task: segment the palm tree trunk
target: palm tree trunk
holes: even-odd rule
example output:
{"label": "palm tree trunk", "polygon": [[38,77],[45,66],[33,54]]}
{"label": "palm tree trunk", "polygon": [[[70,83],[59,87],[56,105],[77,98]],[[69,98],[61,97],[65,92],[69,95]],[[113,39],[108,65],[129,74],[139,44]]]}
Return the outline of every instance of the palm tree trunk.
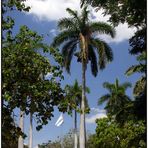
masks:
{"label": "palm tree trunk", "polygon": [[32,113],[30,113],[30,122],[29,135],[29,148],[32,148],[33,136],[33,132],[32,119]]}
{"label": "palm tree trunk", "polygon": [[[22,132],[24,132],[24,111],[20,111],[20,121],[19,126]],[[18,148],[24,148],[24,141],[22,136],[20,136],[18,140]]]}
{"label": "palm tree trunk", "polygon": [[81,109],[82,113],[80,115],[80,134],[79,138],[80,148],[85,148],[86,146],[86,134],[85,119],[85,66],[86,66],[84,58],[82,58],[82,96],[81,105]]}
{"label": "palm tree trunk", "polygon": [[74,111],[74,148],[77,148],[78,147],[78,143],[77,130],[77,113],[75,109]]}

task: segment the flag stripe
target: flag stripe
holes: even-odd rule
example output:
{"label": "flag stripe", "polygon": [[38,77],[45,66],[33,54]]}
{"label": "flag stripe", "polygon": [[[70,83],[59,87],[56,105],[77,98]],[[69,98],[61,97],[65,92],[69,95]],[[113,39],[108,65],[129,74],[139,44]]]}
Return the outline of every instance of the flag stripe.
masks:
{"label": "flag stripe", "polygon": [[64,120],[62,120],[55,126],[59,126],[63,124]]}
{"label": "flag stripe", "polygon": [[61,114],[55,124],[56,126],[60,126],[64,121],[63,114]]}

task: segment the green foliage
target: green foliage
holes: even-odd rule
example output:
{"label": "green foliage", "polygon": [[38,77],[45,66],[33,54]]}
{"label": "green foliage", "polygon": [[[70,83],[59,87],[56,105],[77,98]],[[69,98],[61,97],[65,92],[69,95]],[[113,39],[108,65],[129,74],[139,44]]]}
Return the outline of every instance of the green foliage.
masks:
{"label": "green foliage", "polygon": [[110,118],[104,118],[102,119],[97,119],[96,123],[97,123],[96,131],[96,135],[94,137],[94,141],[93,141],[96,146],[96,148],[98,147],[105,148],[128,148],[130,147],[135,148],[139,147],[141,148],[145,148],[146,146],[144,136],[146,128],[144,123],[141,121],[134,122],[129,120],[123,127],[121,127],[113,120],[108,119]]}
{"label": "green foliage", "polygon": [[[39,36],[36,32],[31,31],[27,26],[22,26],[19,33],[13,37],[11,32],[9,30],[6,34],[8,35],[3,39],[2,52],[2,63],[3,61],[2,68],[2,76],[3,80],[2,89],[2,96],[3,102],[8,103],[12,110],[18,107],[22,110],[24,110],[27,115],[31,112],[34,113],[35,118],[38,125],[37,130],[41,129],[43,125],[47,124],[53,115],[53,106],[58,106],[62,110],[59,103],[63,98],[63,91],[60,86],[60,83],[55,81],[57,77],[62,78],[62,72],[59,66],[51,66],[48,59],[42,56],[38,52],[38,50],[42,50],[45,52],[49,51],[48,46],[42,42],[43,37]],[[44,76],[49,73],[53,74],[50,81],[44,79]],[[56,53],[55,57],[59,60],[59,55]]]}
{"label": "green foliage", "polygon": [[130,49],[130,53],[134,55],[138,55],[136,54],[144,52],[146,51],[146,28],[147,30],[146,26],[142,26],[141,29],[140,29],[136,32],[132,38],[130,38],[129,43],[131,47]]}
{"label": "green foliage", "polygon": [[98,11],[101,7],[102,8],[106,11],[104,11],[104,15],[110,15],[109,21],[110,20],[114,25],[118,25],[121,21],[121,23],[127,22],[130,26],[141,26],[146,23],[146,0],[140,1],[140,2],[137,0],[128,1],[120,0],[112,1],[114,0],[81,0],[81,6],[85,4],[89,4],[97,8]]}
{"label": "green foliage", "polygon": [[[48,49],[46,44],[41,43],[43,38],[36,33],[30,30],[26,26],[22,26],[19,33],[14,37],[11,36],[12,39],[11,42],[5,41],[2,47],[2,75],[3,80],[2,89],[2,99],[9,103],[12,110],[18,107],[23,110],[28,114],[31,112],[35,114],[37,122],[39,125],[37,129],[39,130],[42,126],[42,124],[48,124],[47,119],[51,119],[54,105],[58,106],[63,97],[63,91],[60,87],[60,83],[55,81],[56,77],[61,77],[61,71],[59,72],[59,68],[55,66],[53,67],[50,65],[49,60],[42,56],[37,52],[37,49],[42,49],[46,51]],[[53,73],[52,79],[49,81],[44,79],[44,76],[49,73]]]}

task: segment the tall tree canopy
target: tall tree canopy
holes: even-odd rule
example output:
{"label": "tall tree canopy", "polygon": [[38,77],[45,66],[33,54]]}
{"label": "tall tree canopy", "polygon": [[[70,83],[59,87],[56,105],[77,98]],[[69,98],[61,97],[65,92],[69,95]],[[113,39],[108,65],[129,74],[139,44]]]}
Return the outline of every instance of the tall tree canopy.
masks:
{"label": "tall tree canopy", "polygon": [[[98,64],[100,69],[106,68],[105,67],[106,63],[112,61],[113,59],[113,54],[111,49],[108,44],[98,38],[92,38],[95,33],[105,34],[109,35],[112,37],[116,36],[115,35],[115,30],[109,25],[103,22],[91,22],[88,17],[89,12],[86,6],[82,11],[82,13],[79,17],[77,12],[72,10],[68,8],[66,9],[67,11],[71,16],[70,18],[65,18],[61,19],[58,23],[58,27],[61,31],[59,35],[55,37],[53,43],[50,45],[54,47],[60,46],[63,42],[64,44],[62,48],[62,53],[64,57],[64,67],[65,65],[67,71],[70,72],[70,66],[71,60],[73,56],[74,55],[78,57],[78,61],[81,62],[82,60],[82,53],[83,55],[86,63],[91,62],[91,67],[93,75],[96,76],[98,71]],[[95,52],[96,53],[97,52],[99,56],[98,58],[99,60],[97,65],[97,59]],[[82,51],[82,47],[86,46],[86,51]],[[75,53],[76,49],[80,49],[80,51],[76,52]],[[76,48],[78,44],[80,48]],[[83,42],[85,38],[85,43],[83,43]]]}

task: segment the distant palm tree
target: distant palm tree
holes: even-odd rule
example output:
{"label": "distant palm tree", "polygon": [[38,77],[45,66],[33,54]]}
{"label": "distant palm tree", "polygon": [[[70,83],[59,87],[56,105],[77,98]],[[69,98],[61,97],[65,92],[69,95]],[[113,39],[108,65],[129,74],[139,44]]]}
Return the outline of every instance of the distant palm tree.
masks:
{"label": "distant palm tree", "polygon": [[[74,85],[70,86],[71,85],[66,85],[65,88],[66,94],[66,98],[68,98],[69,102],[72,107],[72,108],[76,108],[74,110],[74,148],[78,148],[78,143],[77,128],[77,110],[79,110],[78,106],[80,106],[82,97],[81,93],[82,95],[82,86],[79,86],[78,82],[76,79]],[[85,99],[85,105],[88,109],[89,108],[87,99]],[[89,93],[90,93],[90,91],[88,87],[86,87],[86,92]]]}
{"label": "distant palm tree", "polygon": [[[107,63],[107,62],[111,62],[113,59],[113,54],[111,49],[108,45],[108,44],[101,40],[97,38],[94,38],[95,33],[98,33],[110,35],[112,37],[116,36],[115,35],[115,30],[109,25],[105,23],[101,22],[92,22],[90,21],[88,16],[89,12],[86,7],[84,7],[80,16],[78,15],[77,11],[74,11],[69,8],[66,9],[67,11],[71,16],[70,18],[65,18],[61,19],[58,23],[58,26],[61,31],[54,39],[53,44],[52,42],[51,46],[56,47],[60,46],[63,42],[62,52],[64,59],[64,65],[68,73],[69,72],[70,74],[70,66],[73,55],[74,55],[78,58],[77,60],[82,63],[82,93],[81,108],[82,112],[80,116],[80,140],[79,138],[80,144],[80,148],[85,148],[86,146],[86,138],[85,117],[85,86],[86,82],[85,73],[88,62],[90,61],[91,65],[91,70],[93,75],[96,76],[98,72],[98,66],[99,66],[100,69],[104,69]],[[97,62],[96,51],[98,55],[98,64],[97,63]],[[75,49],[79,49],[78,53]]]}
{"label": "distant palm tree", "polygon": [[130,100],[130,99],[126,94],[126,92],[125,92],[128,87],[131,87],[131,83],[127,82],[123,83],[124,84],[119,84],[118,78],[117,80],[116,78],[115,84],[113,84],[106,82],[103,83],[103,87],[107,89],[110,92],[106,94],[99,98],[98,103],[100,105],[104,103],[104,102],[108,102],[107,103],[105,107],[106,110],[108,114],[113,115],[115,115],[119,113],[125,104],[129,102]]}

